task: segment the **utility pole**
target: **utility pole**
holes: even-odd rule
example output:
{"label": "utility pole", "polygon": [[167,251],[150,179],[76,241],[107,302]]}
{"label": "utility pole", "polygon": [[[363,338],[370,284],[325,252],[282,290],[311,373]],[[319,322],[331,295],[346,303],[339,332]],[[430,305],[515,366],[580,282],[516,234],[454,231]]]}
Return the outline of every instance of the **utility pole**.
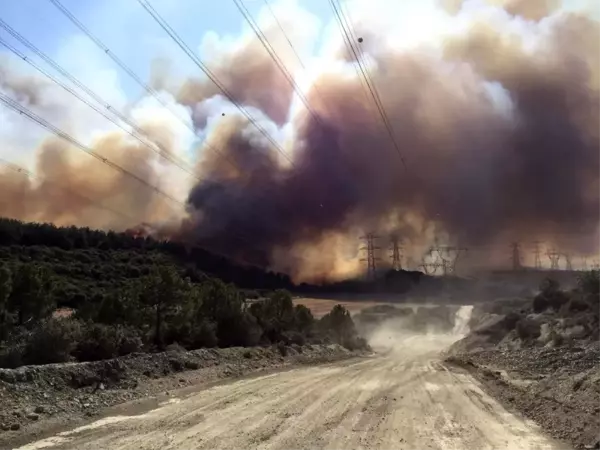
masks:
{"label": "utility pole", "polygon": [[570,254],[566,253],[565,252],[564,256],[566,263],[566,270],[568,271],[572,271],[573,269],[572,262]]}
{"label": "utility pole", "polygon": [[367,234],[359,239],[366,241],[366,246],[360,248],[366,252],[366,257],[360,260],[362,261],[366,261],[367,265],[367,278],[370,280],[374,280],[376,275],[376,263],[381,259],[375,256],[375,251],[380,249],[380,247],[375,246],[375,241],[378,237],[371,233],[367,233]]}
{"label": "utility pole", "polygon": [[401,242],[397,235],[392,235],[391,240],[390,257],[392,260],[392,266],[394,270],[398,271],[402,269],[401,261],[402,257],[401,251],[402,249]]}
{"label": "utility pole", "polygon": [[534,266],[536,270],[541,270],[542,268],[541,255],[541,246],[540,248],[541,243],[539,241],[535,241],[534,244]]}
{"label": "utility pole", "polygon": [[550,260],[551,265],[550,268],[552,270],[559,270],[559,262],[561,254],[556,251],[557,250],[552,249],[547,252],[547,255]]}
{"label": "utility pole", "polygon": [[520,245],[518,242],[514,242],[511,244],[512,254],[512,265],[513,271],[518,271],[522,269],[521,256],[520,249]]}

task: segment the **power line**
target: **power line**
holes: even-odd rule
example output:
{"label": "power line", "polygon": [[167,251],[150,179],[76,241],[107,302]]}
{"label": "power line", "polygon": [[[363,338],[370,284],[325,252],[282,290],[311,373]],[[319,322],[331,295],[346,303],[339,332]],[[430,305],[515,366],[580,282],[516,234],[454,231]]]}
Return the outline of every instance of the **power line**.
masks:
{"label": "power line", "polygon": [[25,168],[2,158],[0,158],[0,164],[13,171],[27,176],[27,177],[45,182],[49,182],[56,187],[91,203],[98,207],[121,217],[134,221],[137,221],[133,217],[111,208],[106,206],[99,202],[85,195],[80,192],[69,189],[63,186],[58,185],[58,183],[51,182],[45,178],[42,179],[36,176]]}
{"label": "power line", "polygon": [[[99,114],[112,123],[131,136],[147,148],[176,165],[193,177],[199,180],[199,178],[190,170],[172,160],[160,151],[157,152],[155,148],[151,144],[136,133],[130,130],[129,130],[115,119],[87,100],[73,89],[68,86],[44,70],[21,52],[1,38],[0,39],[0,44],[4,46],[17,56],[22,59],[53,82]],[[112,110],[107,108],[110,112]]]}
{"label": "power line", "polygon": [[367,66],[363,67],[363,62],[361,56],[354,47],[352,39],[352,26],[346,18],[341,5],[338,10],[335,0],[329,0],[339,25],[345,38],[346,43],[350,48],[355,57],[356,61],[367,84],[368,89],[373,99],[394,147],[403,165],[406,170],[406,163],[398,144],[392,129],[386,112],[378,92],[369,75]]}
{"label": "power line", "polygon": [[123,122],[130,126],[135,132],[128,130],[117,122],[104,114],[72,89],[65,85],[42,69],[21,52],[3,40],[0,40],[1,44],[71,94],[119,127],[125,131],[149,149],[177,166],[189,174],[195,177],[193,170],[186,167],[186,164],[176,160],[175,156],[158,144],[148,140],[145,132],[132,122],[125,116],[99,96],[91,89],[80,81],[34,45],[0,18],[0,26],[36,55],[92,98],[96,102]]}
{"label": "power line", "polygon": [[147,181],[117,164],[102,156],[88,146],[86,146],[67,133],[61,130],[23,106],[19,104],[6,95],[0,93],[0,101],[9,108],[55,134],[57,136],[68,142],[98,160],[112,168],[126,175],[131,177],[160,195],[173,202],[183,207],[186,205],[170,195],[166,193]]}
{"label": "power line", "polygon": [[274,147],[292,166],[295,166],[292,160],[278,143],[267,131],[264,127],[262,127],[243,105],[242,106],[218,79],[214,73],[200,60],[183,40],[179,36],[175,31],[160,15],[147,0],[138,0],[138,2],[150,15],[156,22],[186,54],[198,68],[200,68],[206,75],[228,99],[231,103],[235,105],[238,109],[248,120]]}
{"label": "power line", "polygon": [[[0,164],[17,173],[22,174],[30,178],[42,181],[68,193],[76,196],[87,201],[91,204],[114,214],[131,220],[135,222],[138,219],[115,209],[110,208],[99,202],[74,190],[68,188],[51,179],[38,177],[23,167],[2,158],[0,158]],[[241,263],[264,270],[264,268],[248,261],[239,258],[235,259],[232,257],[207,246],[201,246],[184,240],[180,243],[190,246],[192,248],[198,248],[237,263]],[[234,238],[240,238],[236,236],[231,236]]]}
{"label": "power line", "polygon": [[[0,44],[3,45],[18,57],[22,59],[39,72],[56,84],[92,109],[138,141],[147,148],[177,165],[199,182],[203,181],[194,172],[181,165],[167,157],[167,153],[157,152],[155,148],[147,141],[134,132],[126,128],[118,121],[86,99],[76,91],[65,84],[39,66],[19,50],[0,38]],[[108,112],[112,112],[116,111],[109,104],[103,103]],[[37,49],[31,44],[32,51]],[[18,35],[25,41],[29,44],[24,37]],[[68,74],[65,70],[56,65],[61,69]]]}
{"label": "power line", "polygon": [[[109,57],[141,87],[156,100],[177,119],[193,133],[196,135],[196,130],[186,121],[173,111],[169,104],[162,98],[158,92],[146,83],[128,66],[119,58],[96,36],[71,12],[57,0],[48,0],[56,7],[76,26],[99,48]],[[225,158],[228,162],[236,167],[232,162],[228,156],[224,154],[222,150],[218,149],[213,145],[208,142],[208,137],[203,141],[203,145]]]}
{"label": "power line", "polygon": [[248,23],[263,46],[271,58],[280,70],[292,88],[294,90],[305,106],[307,110],[317,122],[320,122],[321,120],[311,107],[308,100],[293,77],[264,34],[258,25],[255,21],[247,8],[241,0],[233,0],[238,9]]}

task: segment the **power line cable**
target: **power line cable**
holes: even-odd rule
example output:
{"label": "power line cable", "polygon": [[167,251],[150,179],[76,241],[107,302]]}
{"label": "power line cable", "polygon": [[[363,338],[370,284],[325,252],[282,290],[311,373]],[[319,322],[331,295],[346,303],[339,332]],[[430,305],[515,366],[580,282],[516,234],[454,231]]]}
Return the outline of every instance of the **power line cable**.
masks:
{"label": "power line cable", "polygon": [[[111,121],[158,155],[177,166],[189,174],[195,176],[193,169],[188,168],[186,163],[180,161],[161,145],[148,140],[145,131],[141,129],[123,114],[99,96],[91,89],[80,81],[34,45],[0,18],[0,26],[4,29],[17,40],[72,83],[84,92],[105,109],[113,114],[123,122],[131,127],[136,133],[129,131],[115,121],[110,119],[105,114],[104,117]],[[46,72],[42,70],[27,57],[4,41],[0,42],[18,56],[76,97],[97,111],[99,111],[80,96],[73,90],[68,88]]]}
{"label": "power line cable", "polygon": [[[72,195],[74,195],[90,203],[90,204],[119,216],[130,220],[136,222],[138,219],[115,209],[106,206],[102,203],[80,193],[80,192],[70,189],[51,179],[39,177],[35,175],[25,168],[2,158],[0,158],[0,164],[15,172],[26,176],[35,180],[42,181],[51,185]],[[192,247],[200,249],[234,262],[238,263],[242,263],[246,265],[251,266],[264,270],[264,268],[248,261],[240,258],[235,259],[206,245],[201,246],[194,243],[193,244],[188,241],[182,241],[181,243]]]}
{"label": "power line cable", "polygon": [[[48,0],[57,8],[99,48],[109,57],[142,88],[156,100],[177,119],[193,133],[197,136],[197,131],[189,123],[176,113],[172,109],[168,103],[163,99],[157,91],[146,83],[124,62],[113,52],[96,36],[69,10],[58,0]],[[202,144],[202,145],[224,157],[231,165],[235,166],[228,156],[224,154],[222,150],[217,148],[208,142],[207,137]]]}
{"label": "power line cable", "polygon": [[137,221],[133,217],[111,208],[85,195],[78,191],[72,190],[60,185],[45,178],[38,177],[25,168],[2,158],[0,158],[0,164],[11,170],[21,174],[23,174],[32,179],[51,183],[56,187],[91,203],[98,207],[121,217],[134,221]]}
{"label": "power line cable", "polygon": [[[86,146],[70,135],[39,116],[29,109],[24,107],[9,97],[0,92],[0,101],[7,107],[34,122],[98,160],[109,166],[113,169],[133,178],[137,181],[158,194],[184,208],[186,204],[178,200],[147,181],[108,159],[102,156],[88,146]],[[255,246],[251,237],[238,233],[237,235],[230,235],[229,238],[236,238],[250,244],[248,248],[253,248],[262,252],[262,250]]]}
{"label": "power line cable", "polygon": [[359,51],[356,50],[352,40],[352,32],[346,18],[340,8],[336,5],[335,0],[329,0],[339,25],[345,42],[352,52],[363,76],[367,85],[367,87],[374,101],[386,129],[391,139],[393,145],[405,169],[407,169],[405,160],[395,137],[388,118],[379,95],[376,91],[376,89],[367,71],[367,67],[363,67],[363,62]]}
{"label": "power line cable", "polygon": [[[149,146],[149,144],[138,135],[125,127],[121,123],[110,116],[67,85],[56,78],[39,66],[28,57],[13,46],[0,38],[0,44],[3,45],[17,56],[22,59],[53,82],[65,90],[108,120],[133,137],[143,145],[155,152],[155,149]],[[184,170],[198,181],[202,181],[199,177],[192,172],[188,171],[185,167],[180,167]],[[273,228],[273,224],[269,224],[269,227]],[[107,111],[114,111],[112,108]]]}
{"label": "power line cable", "polygon": [[237,8],[244,17],[267,52],[271,58],[280,70],[292,88],[296,93],[305,106],[307,110],[317,122],[321,122],[321,120],[310,105],[308,99],[302,91],[292,75],[289,71],[256,22],[245,5],[241,0],[233,0]]}
{"label": "power line cable", "polygon": [[235,105],[238,109],[248,120],[274,147],[292,166],[295,166],[292,160],[279,144],[267,131],[249,112],[244,106],[240,104],[222,83],[218,79],[214,73],[198,58],[190,48],[167,22],[160,15],[147,0],[138,0],[138,2],[150,15],[163,30],[167,33],[192,61],[199,68],[203,71],[206,75],[228,99],[231,103]]}
{"label": "power line cable", "polygon": [[50,123],[30,110],[21,105],[2,93],[0,93],[0,101],[10,109],[26,117],[30,120],[34,122],[93,157],[112,168],[136,180],[143,185],[169,200],[185,208],[185,204],[160,189],[142,178],[119,165],[107,159],[89,147],[83,144],[73,137]]}
{"label": "power line cable", "polygon": [[[102,110],[86,99],[76,91],[68,86],[46,71],[17,49],[2,39],[0,37],[0,45],[2,45],[46,77],[82,102],[125,132],[134,138],[147,148],[160,155],[163,153],[158,152],[144,139],[136,133],[128,129],[120,123],[117,119],[113,118]],[[187,173],[197,179],[199,178],[184,166],[182,166],[166,158],[166,159],[175,164]]]}

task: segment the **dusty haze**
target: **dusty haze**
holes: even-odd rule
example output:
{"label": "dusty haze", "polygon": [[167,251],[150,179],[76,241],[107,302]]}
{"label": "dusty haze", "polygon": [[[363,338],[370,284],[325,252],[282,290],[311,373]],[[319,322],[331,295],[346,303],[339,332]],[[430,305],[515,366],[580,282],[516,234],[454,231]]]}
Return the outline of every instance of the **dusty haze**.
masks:
{"label": "dusty haze", "polygon": [[[405,239],[406,255],[416,261],[433,241],[485,249],[470,264],[493,265],[509,259],[507,245],[512,241],[541,241],[576,255],[597,254],[600,210],[599,157],[600,102],[599,97],[600,24],[588,15],[564,12],[550,2],[474,2],[442,1],[438,13],[448,27],[424,42],[409,46],[390,38],[394,25],[378,23],[380,16],[352,11],[356,35],[363,37],[360,49],[385,107],[406,166],[402,162],[354,68],[350,52],[334,40],[326,60],[308,81],[275,24],[263,28],[289,70],[298,76],[310,105],[309,113],[259,42],[248,37],[238,46],[206,61],[237,102],[247,106],[260,125],[280,140],[285,157],[222,97],[209,80],[193,75],[174,88],[162,64],[154,77],[191,126],[208,134],[208,140],[219,152],[199,148],[193,165],[197,179],[159,160],[158,156],[117,129],[86,140],[98,152],[180,199],[187,207],[170,203],[151,191],[54,138],[45,139],[36,149],[35,173],[41,181],[28,182],[22,175],[2,171],[0,214],[21,219],[124,229],[146,222],[176,238],[205,243],[235,257],[250,259],[291,274],[297,281],[333,279],[356,274],[360,269],[357,253],[357,237],[364,232],[398,233]],[[0,70],[0,90],[70,131],[71,102],[45,101],[49,82],[32,73],[12,72],[9,63]],[[154,107],[140,108],[135,118],[151,140],[176,155],[185,153],[177,138],[181,128]],[[124,212],[127,217],[117,216],[90,203],[89,198]],[[47,185],[53,180],[71,187],[78,197]],[[291,18],[281,18],[290,33],[300,25]]]}

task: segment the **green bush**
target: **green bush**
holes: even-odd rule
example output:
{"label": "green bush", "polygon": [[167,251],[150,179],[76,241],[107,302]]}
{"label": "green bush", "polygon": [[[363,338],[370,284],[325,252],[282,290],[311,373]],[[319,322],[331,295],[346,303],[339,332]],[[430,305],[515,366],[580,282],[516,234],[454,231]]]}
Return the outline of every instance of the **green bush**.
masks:
{"label": "green bush", "polygon": [[79,361],[94,361],[113,358],[118,355],[121,339],[121,334],[119,329],[114,326],[97,323],[90,323],[85,325],[80,339],[75,349],[74,354]]}
{"label": "green bush", "polygon": [[141,338],[139,334],[135,329],[131,328],[124,328],[119,345],[118,354],[121,356],[142,351],[144,346]]}
{"label": "green bush", "polygon": [[220,347],[244,346],[254,346],[258,344],[262,334],[262,330],[258,324],[255,317],[251,314],[247,312],[240,312],[229,317],[223,318],[217,325],[217,334],[218,342]]}
{"label": "green bush", "polygon": [[25,364],[43,364],[65,362],[71,360],[71,354],[79,341],[82,332],[81,322],[70,318],[54,319],[50,318],[43,321],[33,329],[29,337],[25,346],[24,360]]}
{"label": "green bush", "polygon": [[209,348],[215,347],[218,345],[218,341],[216,333],[216,325],[208,320],[201,320],[192,327],[190,338],[190,349],[204,348],[202,347]]}
{"label": "green bush", "polygon": [[305,336],[301,333],[297,331],[292,330],[283,334],[284,340],[287,344],[295,344],[300,346],[305,345],[306,341],[306,340]]}
{"label": "green bush", "polygon": [[126,355],[130,353],[139,352],[143,347],[143,343],[139,335],[134,329],[125,327],[118,325],[115,326],[98,323],[88,323],[83,326],[80,338],[72,354],[80,361],[94,361],[113,358],[120,355]]}

